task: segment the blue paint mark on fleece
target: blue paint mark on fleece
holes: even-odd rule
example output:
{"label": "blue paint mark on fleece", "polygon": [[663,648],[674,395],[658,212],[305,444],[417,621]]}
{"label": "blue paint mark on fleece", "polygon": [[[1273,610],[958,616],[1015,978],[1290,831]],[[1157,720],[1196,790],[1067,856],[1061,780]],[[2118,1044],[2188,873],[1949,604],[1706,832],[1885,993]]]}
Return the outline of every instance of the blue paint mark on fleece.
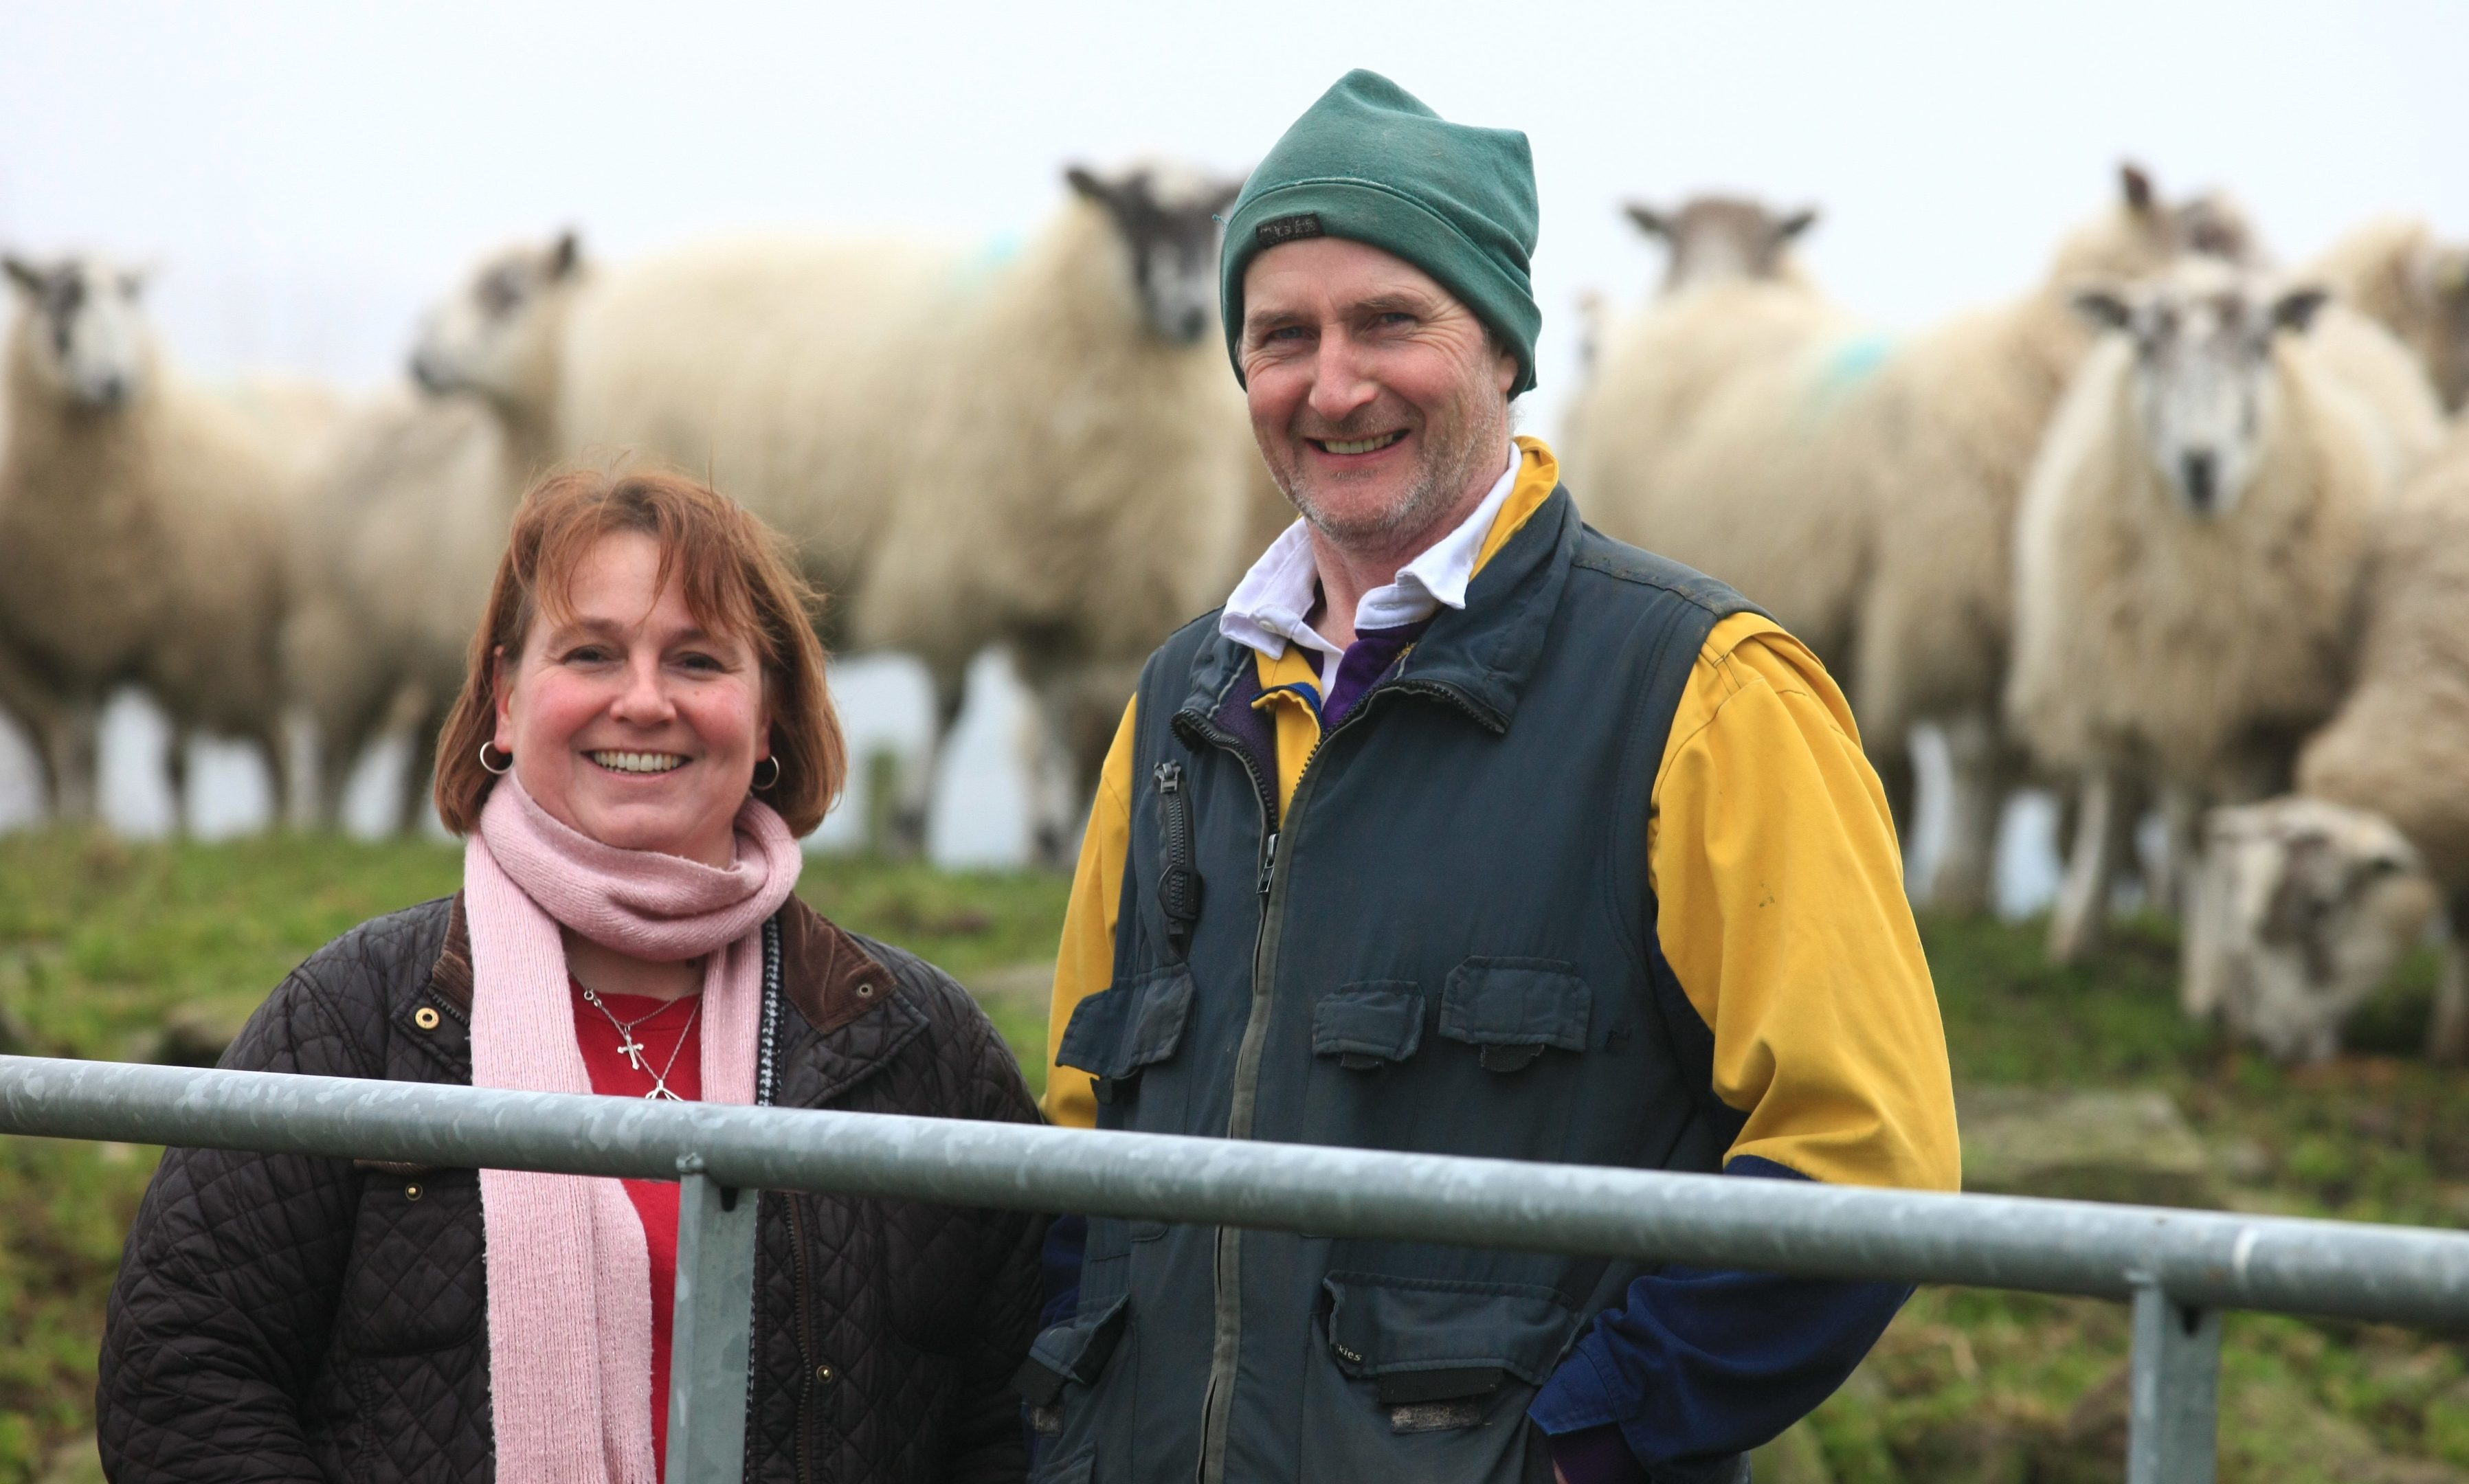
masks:
{"label": "blue paint mark on fleece", "polygon": [[1874,374],[1892,353],[1895,345],[1890,337],[1879,332],[1858,336],[1839,345],[1826,361],[1819,378],[1823,387],[1829,393],[1847,389]]}

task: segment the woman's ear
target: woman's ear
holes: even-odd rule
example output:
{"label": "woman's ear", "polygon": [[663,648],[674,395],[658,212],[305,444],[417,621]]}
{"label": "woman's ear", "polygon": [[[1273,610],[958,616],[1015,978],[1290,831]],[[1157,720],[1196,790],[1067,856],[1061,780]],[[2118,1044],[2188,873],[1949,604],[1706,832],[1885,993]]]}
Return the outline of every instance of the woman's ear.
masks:
{"label": "woman's ear", "polygon": [[510,696],[505,651],[501,645],[492,651],[490,680],[494,719],[494,735],[492,744],[502,754],[511,756],[514,752],[510,710]]}

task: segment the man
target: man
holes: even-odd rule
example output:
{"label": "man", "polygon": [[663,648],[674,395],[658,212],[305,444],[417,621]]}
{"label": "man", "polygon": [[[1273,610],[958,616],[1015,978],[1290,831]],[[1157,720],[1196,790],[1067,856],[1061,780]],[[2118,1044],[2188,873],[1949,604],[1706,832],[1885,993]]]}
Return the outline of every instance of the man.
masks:
{"label": "man", "polygon": [[[1058,966],[1048,1111],[1057,1123],[1164,1132],[1946,1189],[1959,1171],[1945,1046],[1883,799],[1840,693],[1809,651],[1720,583],[1585,531],[1546,445],[1510,436],[1510,400],[1534,384],[1535,196],[1524,136],[1450,125],[1382,77],[1356,71],[1318,101],[1260,165],[1234,208],[1222,261],[1224,322],[1263,458],[1304,516],[1259,559],[1221,611],[1188,626],[1153,655],[1113,746],[1082,851]],[[1049,1252],[1075,1291],[1022,1373],[1049,1479],[1088,1480],[1739,1480],[1745,1453],[1824,1399],[1868,1349],[1908,1291],[1897,1286],[1093,1219],[1082,1254]]]}

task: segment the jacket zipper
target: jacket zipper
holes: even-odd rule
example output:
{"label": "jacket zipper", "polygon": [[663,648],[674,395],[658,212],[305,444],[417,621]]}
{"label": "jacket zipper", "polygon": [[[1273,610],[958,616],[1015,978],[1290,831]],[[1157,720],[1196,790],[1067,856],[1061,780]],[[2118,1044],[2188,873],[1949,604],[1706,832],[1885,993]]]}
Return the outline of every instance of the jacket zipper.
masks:
{"label": "jacket zipper", "polygon": [[1164,856],[1158,889],[1160,906],[1165,917],[1169,947],[1179,959],[1186,953],[1200,911],[1200,879],[1192,864],[1192,830],[1190,802],[1180,763],[1164,760],[1152,770],[1160,804]]}
{"label": "jacket zipper", "polygon": [[[1254,782],[1262,811],[1262,842],[1257,881],[1261,912],[1252,958],[1252,999],[1234,1074],[1233,1095],[1226,1138],[1250,1139],[1261,1052],[1268,1023],[1278,938],[1284,903],[1283,885],[1290,873],[1279,872],[1276,797],[1238,741],[1206,718],[1186,713],[1195,731],[1237,757]],[[1220,1226],[1214,1243],[1214,1331],[1211,1373],[1204,1398],[1202,1450],[1197,1475],[1198,1484],[1224,1484],[1235,1365],[1241,1336],[1240,1228]],[[1323,738],[1300,775],[1284,818],[1291,819],[1303,807],[1322,758],[1338,736],[1368,715],[1375,698],[1387,694],[1417,694],[1442,699],[1488,728],[1497,724],[1451,688],[1431,682],[1409,682],[1399,675],[1368,691],[1352,712]]]}

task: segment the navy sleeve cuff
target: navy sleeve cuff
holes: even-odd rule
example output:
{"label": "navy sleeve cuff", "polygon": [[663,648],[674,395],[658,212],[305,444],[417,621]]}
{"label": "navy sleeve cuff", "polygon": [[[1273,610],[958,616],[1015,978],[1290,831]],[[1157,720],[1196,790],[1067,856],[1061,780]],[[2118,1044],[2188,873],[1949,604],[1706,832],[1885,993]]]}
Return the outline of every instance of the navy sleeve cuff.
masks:
{"label": "navy sleeve cuff", "polygon": [[1570,1484],[1652,1484],[1617,1427],[1607,1425],[1552,1436],[1549,1441],[1551,1458],[1560,1477]]}

